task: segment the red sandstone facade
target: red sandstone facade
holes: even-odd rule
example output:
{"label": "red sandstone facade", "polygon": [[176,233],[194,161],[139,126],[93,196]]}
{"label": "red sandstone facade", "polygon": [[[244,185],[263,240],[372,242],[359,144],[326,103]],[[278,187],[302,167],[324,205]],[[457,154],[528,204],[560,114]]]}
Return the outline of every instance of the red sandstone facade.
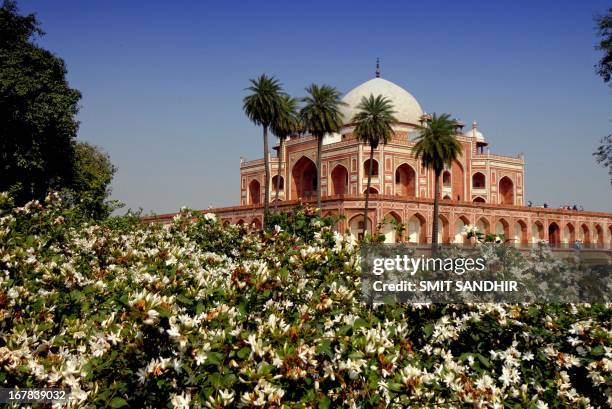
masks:
{"label": "red sandstone facade", "polygon": [[[434,188],[434,173],[422,166],[412,153],[417,127],[425,114],[412,95],[397,85],[378,77],[357,87],[345,95],[343,113],[346,123],[341,133],[327,136],[323,143],[321,172],[322,214],[345,214],[336,229],[358,237],[363,225],[363,212],[369,164],[369,147],[355,140],[351,121],[361,97],[382,94],[390,99],[394,105],[399,123],[395,128],[392,140],[374,151],[374,157],[368,226],[385,234],[387,243],[400,240],[395,227],[399,221],[406,229],[401,240],[421,244],[431,242]],[[524,206],[524,156],[509,157],[489,153],[488,144],[474,122],[472,129],[462,134],[462,123],[457,125],[457,139],[462,143],[463,153],[441,176],[440,241],[444,243],[461,243],[466,239],[461,233],[465,225],[477,225],[480,231],[502,235],[517,244],[525,245],[543,241],[556,245],[572,245],[579,240],[586,247],[610,248],[612,244],[612,214]],[[270,199],[275,199],[277,180],[280,174],[279,207],[284,211],[301,202],[313,202],[316,197],[316,139],[308,136],[291,138],[283,146],[281,169],[279,173],[276,157],[271,157]],[[263,159],[240,162],[240,206],[212,209],[225,223],[252,224],[259,228],[262,222],[264,189],[264,170]]]}

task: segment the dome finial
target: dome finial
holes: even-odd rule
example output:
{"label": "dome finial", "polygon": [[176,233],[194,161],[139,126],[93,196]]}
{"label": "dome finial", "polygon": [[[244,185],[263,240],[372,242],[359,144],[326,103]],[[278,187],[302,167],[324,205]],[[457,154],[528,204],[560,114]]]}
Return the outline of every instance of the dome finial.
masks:
{"label": "dome finial", "polygon": [[477,124],[476,120],[473,120],[472,127],[472,129],[477,129]]}
{"label": "dome finial", "polygon": [[376,78],[380,78],[380,60],[381,59],[377,58],[376,63],[376,67],[375,76]]}

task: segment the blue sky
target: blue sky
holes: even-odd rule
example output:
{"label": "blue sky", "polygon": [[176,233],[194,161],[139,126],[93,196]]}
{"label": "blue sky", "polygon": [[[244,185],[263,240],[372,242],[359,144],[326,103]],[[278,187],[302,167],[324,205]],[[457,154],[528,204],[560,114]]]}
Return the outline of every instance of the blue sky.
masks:
{"label": "blue sky", "polygon": [[302,96],[304,87],[312,82],[332,84],[344,92],[373,77],[376,56],[382,59],[382,76],[409,90],[427,112],[447,112],[469,124],[475,119],[491,145],[491,152],[512,155],[523,152],[526,158],[526,200],[549,204],[578,203],[590,210],[612,211],[612,190],[605,170],[595,163],[592,154],[600,138],[612,131],[612,92],[593,71],[600,54],[592,48],[596,42],[593,17],[611,7],[608,1],[299,1],[189,1],[30,1],[19,1],[22,13],[36,12],[47,34],[38,42],[66,60],[70,84],[83,92],[79,138],[103,147],[119,169],[112,186],[113,196],[131,207],[159,213],[174,211],[184,205],[195,208],[238,204],[239,194],[239,158],[261,158],[261,131],[247,120],[240,105],[249,79],[263,73],[277,76],[291,95]]}

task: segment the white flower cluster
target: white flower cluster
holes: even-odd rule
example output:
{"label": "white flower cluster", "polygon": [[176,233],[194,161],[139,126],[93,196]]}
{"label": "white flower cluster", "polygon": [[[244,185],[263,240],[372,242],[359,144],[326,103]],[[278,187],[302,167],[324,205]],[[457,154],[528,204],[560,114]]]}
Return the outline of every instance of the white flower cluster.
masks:
{"label": "white flower cluster", "polygon": [[[115,227],[75,224],[52,197],[43,204],[33,202],[0,217],[0,373],[4,387],[24,386],[71,388],[71,407],[120,406],[123,402],[134,407],[465,407],[488,408],[517,407],[611,407],[609,386],[612,382],[612,326],[609,305],[518,305],[496,304],[366,306],[358,297],[361,293],[358,248],[342,235],[314,219],[307,225],[316,230],[309,240],[290,234],[284,226],[260,236],[239,225],[223,227],[213,215],[182,211],[168,227],[140,224]],[[512,263],[507,268],[540,270],[565,268],[543,247],[523,259],[505,258],[487,246],[478,249],[488,261]]]}

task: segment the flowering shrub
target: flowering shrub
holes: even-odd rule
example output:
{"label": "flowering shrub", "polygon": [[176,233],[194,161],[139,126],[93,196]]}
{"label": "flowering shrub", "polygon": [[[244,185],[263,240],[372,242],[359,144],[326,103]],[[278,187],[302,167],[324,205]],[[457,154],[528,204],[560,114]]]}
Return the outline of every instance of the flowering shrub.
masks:
{"label": "flowering shrub", "polygon": [[[94,223],[76,217],[51,195],[45,203],[33,202],[0,214],[0,386],[71,388],[72,406],[129,407],[407,407],[607,407],[611,406],[612,362],[610,305],[534,305],[471,304],[453,305],[382,305],[369,308],[358,299],[361,284],[356,245],[315,218],[311,218],[312,235],[301,236],[280,227],[259,235],[240,226],[221,226],[214,216],[183,210],[168,226],[140,224],[134,220]],[[537,265],[549,255],[544,250],[520,262]],[[482,252],[499,258],[496,252]]]}

